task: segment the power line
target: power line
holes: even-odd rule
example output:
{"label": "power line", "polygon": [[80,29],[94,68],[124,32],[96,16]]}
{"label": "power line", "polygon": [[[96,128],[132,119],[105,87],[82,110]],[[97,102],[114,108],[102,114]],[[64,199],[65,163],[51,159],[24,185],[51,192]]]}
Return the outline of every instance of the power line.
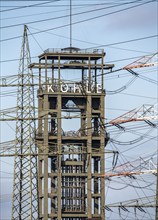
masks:
{"label": "power line", "polygon": [[28,30],[30,34],[33,38],[39,47],[42,51],[43,53],[44,51],[42,47],[34,36],[30,31],[29,28]]}
{"label": "power line", "polygon": [[[143,56],[137,56],[133,57],[124,58],[116,60],[111,60],[105,63],[107,63],[119,62],[123,61],[135,59],[142,57]],[[157,36],[158,36],[158,35],[157,34]]]}
{"label": "power line", "polygon": [[[90,13],[95,12],[102,10],[113,8],[123,6],[127,4],[131,4],[136,3],[141,1],[143,0],[135,0],[137,1],[132,1],[127,3],[123,3],[107,7],[100,8],[98,9],[94,9],[90,10],[77,13],[71,15],[74,16]],[[48,18],[34,21],[28,22],[27,21],[27,25],[31,24],[44,22],[53,20],[65,18],[70,16],[69,13],[68,15],[64,15],[56,17]],[[14,27],[24,25],[24,23],[18,23],[20,24],[15,24],[6,26],[2,26],[1,29]]]}
{"label": "power line", "polygon": [[[106,46],[112,48],[112,49],[116,49],[120,50],[129,51],[143,53],[148,54],[149,52],[137,50],[130,49],[124,48],[120,48],[118,47]],[[79,42],[91,44],[97,46],[95,47],[100,46],[100,44],[92,42],[87,41],[74,38],[71,39],[74,41],[78,41]],[[48,31],[45,31],[45,33],[59,37],[61,37],[69,40],[69,37],[58,34],[53,33]],[[29,28],[36,30],[41,31],[41,29],[35,28],[29,26]]]}
{"label": "power line", "polygon": [[[110,12],[106,14],[101,15],[86,19],[85,19],[78,21],[72,23],[72,25],[74,25],[82,23],[96,19],[107,16],[113,14],[127,10],[133,8],[144,5],[145,4],[150,3],[155,1],[157,0],[153,0],[137,5],[136,5],[122,9],[112,12]],[[39,34],[47,31],[52,30],[63,28],[69,26],[69,24],[65,24],[65,25],[58,26],[53,28],[45,29],[46,30],[38,31],[31,34]],[[15,39],[18,39],[22,37],[23,36],[15,36],[15,37],[4,39],[3,38],[0,42],[3,42]],[[102,47],[102,46],[103,45],[99,46]],[[137,0],[139,1],[141,0]],[[96,48],[95,46],[94,48]]]}
{"label": "power line", "polygon": [[[1,19],[3,18],[0,18],[1,21],[6,20],[4,21],[12,19],[22,18],[25,17],[23,18],[35,16],[38,15],[38,16],[42,15],[47,14],[47,15],[51,13],[51,14],[54,13],[66,11],[69,11],[69,9],[62,9],[64,10],[51,11],[43,12],[39,13],[29,14],[18,16],[9,17],[5,18]],[[73,11],[75,9],[80,9],[84,7],[77,8],[73,7]]]}
{"label": "power line", "polygon": [[[125,41],[113,43],[114,44],[108,44],[97,46],[99,47],[103,47],[115,45],[120,44],[128,43],[136,41],[138,41],[146,39],[153,38],[158,36],[158,34],[156,35],[154,35],[146,37],[139,38]],[[88,49],[94,49],[97,47],[91,47],[89,48],[85,48]],[[133,58],[137,58],[139,57],[135,57]]]}
{"label": "power line", "polygon": [[[95,3],[90,3],[88,4],[89,3],[83,4],[74,4],[74,6],[79,6],[77,7],[82,6],[95,6],[106,5],[119,4],[116,2],[111,2],[107,3],[101,3],[100,4],[98,3],[93,4]],[[65,4],[59,4],[57,5],[48,5],[50,6],[46,5],[44,5],[40,6],[42,5],[32,6],[33,7],[44,7],[42,8],[47,7],[66,7],[69,5]],[[5,8],[10,7],[18,7],[14,5],[6,6],[2,5],[4,6],[0,6]],[[126,2],[123,2],[123,4],[126,4]],[[139,0],[142,1],[144,0]],[[128,1],[127,2],[128,4]]]}
{"label": "power line", "polygon": [[14,8],[3,10],[0,11],[2,14],[2,12],[6,12],[16,10],[27,8],[28,8],[41,5],[47,4],[58,1],[62,1],[60,0],[51,0],[53,1],[49,1],[41,3],[24,6],[21,6]]}
{"label": "power line", "polygon": [[120,95],[125,95],[137,97],[142,98],[154,99],[158,99],[157,98],[145,96],[136,94],[125,93],[121,92]]}
{"label": "power line", "polygon": [[[107,47],[110,45],[110,46],[115,45],[128,43],[137,41],[149,39],[157,37],[158,35],[153,35],[149,36],[140,38],[137,38],[125,41],[117,42],[104,45],[104,47],[108,46]],[[135,56],[137,57],[132,57],[124,59],[109,61],[105,63],[114,62],[115,62],[127,60],[138,58],[142,57],[140,56]],[[4,60],[0,61],[0,63],[11,62],[20,60],[18,58],[16,59]],[[34,58],[32,59],[39,57],[37,56],[33,56],[30,58]],[[99,47],[103,47],[103,45],[101,46],[97,46]]]}

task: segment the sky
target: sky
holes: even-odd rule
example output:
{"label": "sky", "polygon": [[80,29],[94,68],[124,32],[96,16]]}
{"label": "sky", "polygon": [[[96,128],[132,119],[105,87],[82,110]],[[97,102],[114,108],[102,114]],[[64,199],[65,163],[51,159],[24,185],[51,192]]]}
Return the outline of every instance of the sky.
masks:
{"label": "sky", "polygon": [[[114,70],[119,69],[131,63],[145,55],[149,55],[158,51],[158,1],[140,0],[135,1],[125,0],[86,0],[82,1],[72,0],[72,45],[81,49],[92,48],[103,48],[106,54],[105,59],[105,63],[110,63],[115,65]],[[28,26],[29,42],[32,62],[38,62],[37,56],[45,50],[49,48],[63,48],[68,47],[70,43],[69,16],[69,0],[47,1],[2,1],[0,10],[1,14],[1,33],[0,37],[1,59],[0,63],[1,79],[10,76],[18,74],[19,62],[24,23]],[[157,67],[150,67],[134,70],[143,76],[150,78],[145,80],[139,77],[135,77],[135,81],[129,86],[122,91],[118,92],[120,88],[126,86],[133,76],[125,70],[105,75],[105,87],[107,94],[105,100],[105,113],[107,122],[127,112],[144,104],[153,104],[157,103],[158,84],[158,74]],[[106,148],[120,151],[118,163],[124,163],[140,157],[153,155],[157,149],[157,129],[152,128],[144,122],[136,122],[136,123],[124,125],[126,127],[125,132],[115,127],[111,127],[107,128],[111,138],[121,142],[133,140],[143,135],[143,140],[140,142],[132,145],[119,145],[109,142]],[[137,176],[137,180],[125,178],[114,179],[114,181],[106,181],[106,203],[112,203],[125,200],[152,195],[154,194],[156,177],[153,175]],[[13,170],[13,158],[1,158],[1,182],[0,210],[2,220],[11,219],[11,201]],[[16,88],[1,88],[1,110],[16,107]],[[15,122],[1,122],[1,142],[15,139]],[[121,219],[116,208],[115,213],[106,212],[107,219]],[[112,156],[107,155],[106,168],[108,171],[112,165]],[[154,211],[149,209],[148,214],[144,215],[144,219],[154,219]],[[144,189],[138,189],[138,187],[144,179]],[[129,186],[121,190],[117,190],[131,184],[137,186],[137,188]],[[133,209],[127,218],[134,218]],[[150,187],[146,187],[149,182],[153,183]],[[142,213],[138,213],[141,220],[142,218]],[[127,213],[122,213],[125,218]]]}

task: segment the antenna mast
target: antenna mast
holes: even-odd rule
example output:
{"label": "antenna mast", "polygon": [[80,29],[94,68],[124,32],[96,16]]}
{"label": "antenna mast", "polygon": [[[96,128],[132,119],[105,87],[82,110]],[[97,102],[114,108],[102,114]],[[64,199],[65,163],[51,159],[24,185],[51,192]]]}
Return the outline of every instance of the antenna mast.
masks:
{"label": "antenna mast", "polygon": [[72,0],[70,0],[70,49],[72,46]]}

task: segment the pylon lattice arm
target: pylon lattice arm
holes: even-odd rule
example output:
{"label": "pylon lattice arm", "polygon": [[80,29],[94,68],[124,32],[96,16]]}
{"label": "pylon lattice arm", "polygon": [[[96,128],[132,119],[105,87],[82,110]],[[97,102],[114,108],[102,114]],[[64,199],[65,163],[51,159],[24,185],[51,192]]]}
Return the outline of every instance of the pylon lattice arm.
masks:
{"label": "pylon lattice arm", "polygon": [[108,204],[104,207],[106,208],[107,207],[112,207],[110,208],[115,207],[154,207],[155,209],[155,201],[156,197],[155,195],[153,196],[143,197],[131,200],[128,200],[120,202]]}
{"label": "pylon lattice arm", "polygon": [[157,173],[157,169],[153,170],[148,170],[133,172],[126,172],[114,173],[110,173],[102,174],[99,176],[107,178],[112,177],[127,176],[137,175],[146,174],[156,174]]}
{"label": "pylon lattice arm", "polygon": [[109,124],[113,124],[113,125],[125,123],[129,122],[138,121],[154,120],[158,120],[158,117],[157,104],[151,105],[144,104],[144,105],[140,106],[142,107],[136,108],[128,112],[117,118],[110,121]]}
{"label": "pylon lattice arm", "polygon": [[129,64],[122,68],[123,69],[128,69],[126,70],[130,69],[139,68],[146,67],[157,66],[158,64],[158,52],[155,53],[151,55],[147,55],[142,57],[135,61],[130,64]]}

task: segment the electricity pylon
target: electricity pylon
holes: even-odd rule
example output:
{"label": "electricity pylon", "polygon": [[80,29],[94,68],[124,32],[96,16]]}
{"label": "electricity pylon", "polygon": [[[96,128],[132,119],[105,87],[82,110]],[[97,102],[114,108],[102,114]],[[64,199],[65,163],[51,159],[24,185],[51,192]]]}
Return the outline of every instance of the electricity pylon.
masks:
{"label": "electricity pylon", "polygon": [[21,52],[19,67],[18,78],[17,104],[17,110],[16,133],[15,155],[14,166],[14,180],[13,187],[12,210],[12,220],[38,220],[38,193],[37,170],[37,158],[33,154],[37,153],[35,142],[35,112],[34,97],[33,76],[32,71],[27,67],[31,62],[30,57],[30,53],[28,41],[27,30],[27,26],[24,26],[24,31]]}
{"label": "electricity pylon", "polygon": [[148,122],[151,126],[151,122],[149,122],[153,120],[157,121],[158,119],[157,103],[153,104],[155,105],[147,104],[145,104],[126,113],[117,118],[110,121],[109,124],[111,124],[115,125],[129,122],[142,121]]}

